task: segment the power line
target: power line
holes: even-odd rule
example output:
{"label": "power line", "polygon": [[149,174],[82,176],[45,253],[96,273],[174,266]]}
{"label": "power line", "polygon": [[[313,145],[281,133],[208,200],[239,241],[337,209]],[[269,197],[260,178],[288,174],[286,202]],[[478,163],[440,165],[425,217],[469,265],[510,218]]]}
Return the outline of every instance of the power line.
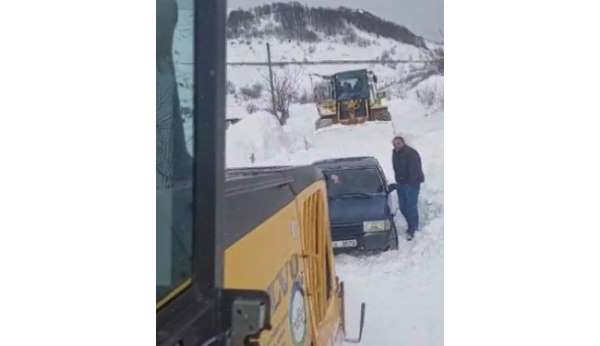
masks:
{"label": "power line", "polygon": [[[330,65],[353,64],[430,64],[437,63],[443,61],[443,59],[430,59],[426,60],[328,60],[306,61],[271,61],[271,66],[301,65]],[[227,65],[232,66],[269,66],[269,62],[253,61],[246,62],[240,61],[236,62],[227,62]],[[194,63],[188,62],[181,62],[178,64],[191,65]]]}
{"label": "power line", "polygon": [[[271,65],[277,66],[294,65],[326,65],[349,64],[412,64],[410,63],[419,64],[436,63],[442,61],[442,59],[414,60],[409,60],[328,60],[306,61],[271,61]],[[255,62],[227,62],[227,65],[234,66],[268,66],[268,62],[263,62],[257,61]]]}

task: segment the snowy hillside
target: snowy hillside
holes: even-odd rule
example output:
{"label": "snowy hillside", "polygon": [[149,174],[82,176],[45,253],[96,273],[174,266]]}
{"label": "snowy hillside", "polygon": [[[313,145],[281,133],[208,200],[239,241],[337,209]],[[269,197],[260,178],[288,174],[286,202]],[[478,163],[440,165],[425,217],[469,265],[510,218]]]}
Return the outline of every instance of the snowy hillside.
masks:
{"label": "snowy hillside", "polygon": [[[272,61],[294,61],[359,60],[432,60],[441,46],[437,43],[425,40],[399,25],[385,21],[365,11],[342,8],[334,9],[305,7],[299,4],[283,4],[282,3],[245,10],[234,10],[229,13],[227,52],[229,62],[267,62],[266,44],[270,43]],[[314,86],[319,80],[310,74],[327,75],[346,70],[367,68],[373,71],[379,78],[379,86],[389,86],[389,94],[402,97],[406,92],[405,85],[414,86],[433,74],[434,67],[426,64],[363,64],[325,65],[308,65],[281,67],[274,67],[275,74],[293,75],[296,81],[298,98],[311,99]],[[268,69],[263,66],[236,66],[227,67],[228,91],[228,118],[240,118],[246,115],[242,110],[250,103],[259,108],[266,109],[270,103],[265,91],[257,97],[243,92],[260,84],[263,90],[267,87]]]}
{"label": "snowy hillside", "polygon": [[[426,41],[413,33],[405,27],[396,23],[384,20],[364,10],[341,7],[337,8],[317,7],[309,7],[296,2],[277,2],[272,4],[255,7],[247,10],[241,9],[230,9],[227,21],[227,38],[254,37],[261,37],[267,35],[272,35],[284,40],[289,40],[299,42],[311,42],[320,41],[319,33],[323,33],[329,36],[339,35],[352,36],[353,32],[349,32],[349,27],[355,27],[365,32],[371,33],[384,38],[390,38],[400,42],[419,47],[426,47]],[[268,19],[265,26],[263,20]]]}
{"label": "snowy hillside", "polygon": [[[271,44],[272,61],[372,60],[433,59],[440,45],[417,36],[404,27],[380,19],[365,11],[345,9],[308,8],[297,4],[277,4],[246,10],[234,10],[230,12],[228,23],[227,62],[267,62],[266,42]],[[294,75],[297,88],[297,98],[305,101],[311,99],[314,85],[317,81],[311,74],[331,74],[345,70],[368,68],[379,77],[379,84],[387,89],[389,95],[404,97],[408,90],[436,73],[435,66],[428,64],[390,64],[303,65],[273,68],[275,74]],[[228,91],[227,106],[227,118],[243,118],[247,109],[268,109],[269,99],[266,91],[268,71],[264,66],[236,66],[228,65],[227,70]],[[185,117],[189,117],[192,79],[192,70],[191,66],[193,47],[183,43],[190,41],[189,37],[192,33],[192,12],[180,9],[175,35],[174,59],[180,82],[179,88]],[[260,88],[258,94],[244,92],[253,89]],[[298,32],[306,33],[294,39]]]}

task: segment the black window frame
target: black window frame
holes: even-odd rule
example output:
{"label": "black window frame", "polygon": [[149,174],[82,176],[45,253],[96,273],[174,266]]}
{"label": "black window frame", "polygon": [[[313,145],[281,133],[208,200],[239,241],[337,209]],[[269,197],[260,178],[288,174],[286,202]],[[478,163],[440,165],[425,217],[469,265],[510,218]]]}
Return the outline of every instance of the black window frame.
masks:
{"label": "black window frame", "polygon": [[227,0],[194,0],[194,29],[193,114],[193,202],[192,266],[191,283],[181,292],[157,310],[157,344],[168,346],[181,343],[186,344],[202,344],[222,333],[223,327],[219,311],[219,302],[224,275],[222,241],[225,168],[225,94],[226,50],[225,29]]}
{"label": "black window frame", "polygon": [[193,200],[194,209],[193,256],[193,275],[192,280],[198,292],[205,292],[211,289],[223,286],[223,252],[218,248],[222,242],[223,216],[225,168],[225,107],[226,39],[225,35],[226,1],[220,0],[194,0],[194,31],[196,39],[194,43],[194,175]]}
{"label": "black window frame", "polygon": [[[192,266],[191,281],[188,286],[164,304],[157,308],[157,343],[168,344],[174,340],[189,340],[182,335],[197,337],[208,335],[219,329],[216,320],[217,301],[215,292],[223,286],[223,251],[219,246],[222,237],[225,159],[225,100],[226,44],[225,38],[226,0],[193,0],[194,10],[193,105],[193,199]],[[191,325],[200,326],[208,331],[191,330]]]}

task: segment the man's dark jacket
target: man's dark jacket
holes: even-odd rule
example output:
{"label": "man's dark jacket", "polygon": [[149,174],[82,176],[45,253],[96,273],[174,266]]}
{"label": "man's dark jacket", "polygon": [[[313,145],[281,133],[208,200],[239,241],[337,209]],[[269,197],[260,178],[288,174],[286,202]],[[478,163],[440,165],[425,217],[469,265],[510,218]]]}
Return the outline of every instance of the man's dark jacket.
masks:
{"label": "man's dark jacket", "polygon": [[416,185],[424,182],[424,175],[422,169],[421,158],[417,151],[406,144],[400,151],[393,150],[393,165],[395,173],[396,184],[409,184]]}

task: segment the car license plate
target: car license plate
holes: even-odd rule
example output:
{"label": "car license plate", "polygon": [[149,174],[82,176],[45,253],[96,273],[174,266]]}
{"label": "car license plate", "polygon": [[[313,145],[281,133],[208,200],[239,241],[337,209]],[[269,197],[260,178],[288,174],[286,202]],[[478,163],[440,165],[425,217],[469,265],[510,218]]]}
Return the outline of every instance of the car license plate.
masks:
{"label": "car license plate", "polygon": [[339,248],[356,247],[357,245],[357,240],[353,239],[351,240],[333,241],[332,244],[333,248]]}

